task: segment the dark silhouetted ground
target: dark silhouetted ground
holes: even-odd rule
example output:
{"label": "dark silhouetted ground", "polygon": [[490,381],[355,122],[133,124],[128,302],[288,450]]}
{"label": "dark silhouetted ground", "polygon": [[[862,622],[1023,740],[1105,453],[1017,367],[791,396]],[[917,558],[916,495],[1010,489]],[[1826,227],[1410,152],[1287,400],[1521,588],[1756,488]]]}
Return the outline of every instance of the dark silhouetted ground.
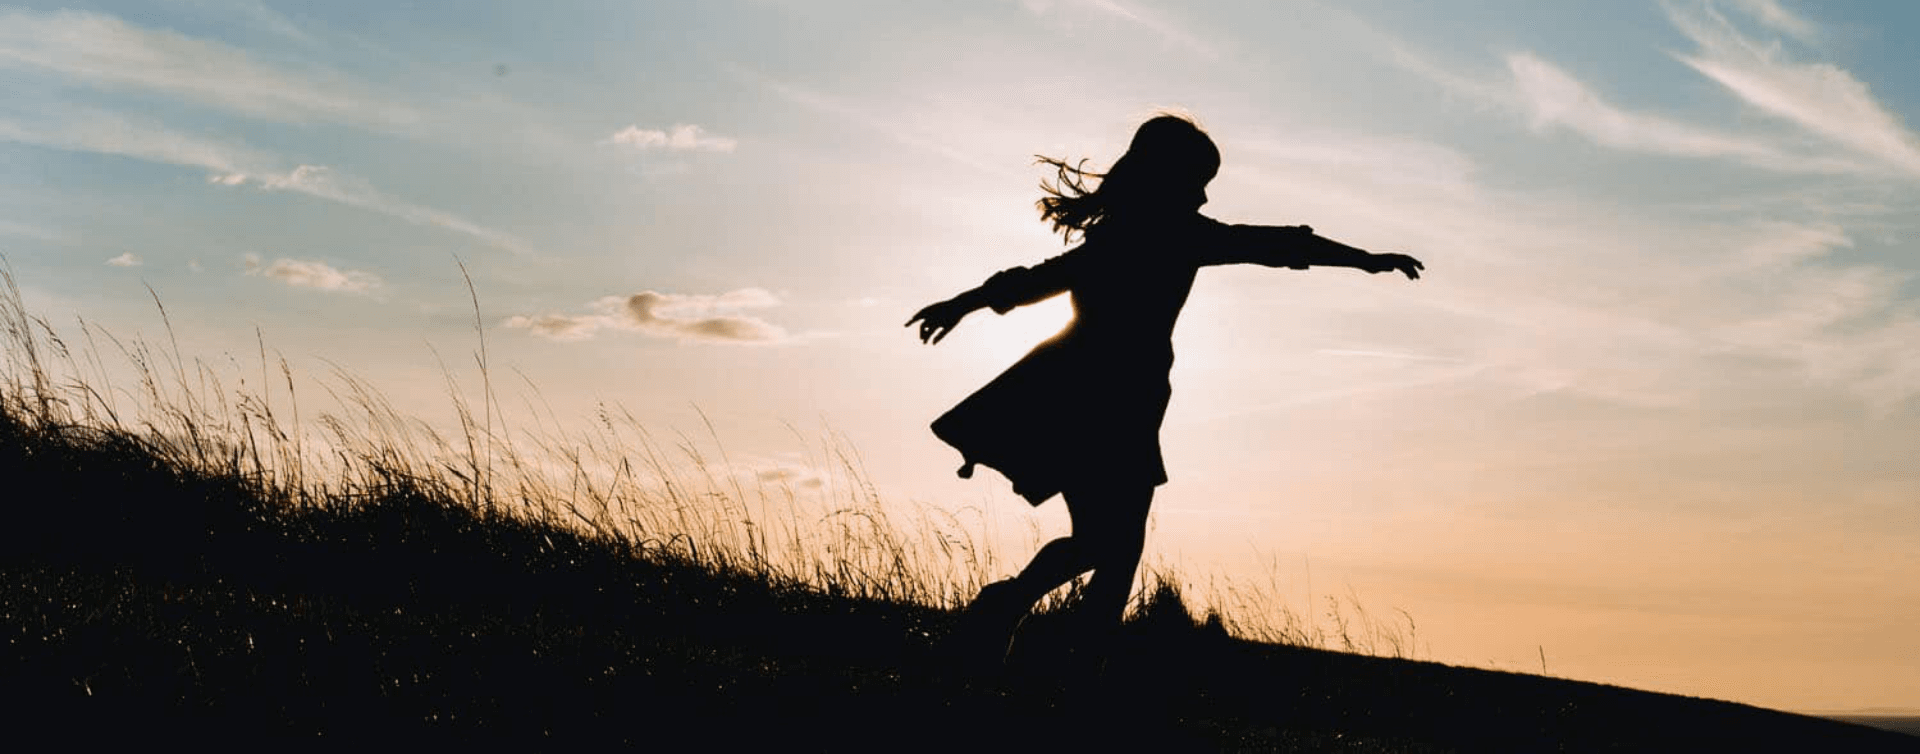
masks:
{"label": "dark silhouetted ground", "polygon": [[0,540],[1,709],[16,731],[33,728],[74,744],[298,738],[328,746],[439,743],[556,750],[605,743],[689,749],[1033,750],[1050,746],[1387,752],[1494,751],[1920,751],[1920,738],[1753,707],[1562,680],[1238,641],[1190,619],[1173,592],[1163,589],[1115,639],[1104,665],[1074,643],[1070,612],[1032,617],[1005,665],[955,651],[945,639],[956,616],[930,607],[865,600],[697,562],[684,554],[460,506],[444,489],[397,474],[371,497],[296,505],[242,477],[183,472],[135,436],[27,422],[11,409],[0,416],[0,473],[6,502]]}

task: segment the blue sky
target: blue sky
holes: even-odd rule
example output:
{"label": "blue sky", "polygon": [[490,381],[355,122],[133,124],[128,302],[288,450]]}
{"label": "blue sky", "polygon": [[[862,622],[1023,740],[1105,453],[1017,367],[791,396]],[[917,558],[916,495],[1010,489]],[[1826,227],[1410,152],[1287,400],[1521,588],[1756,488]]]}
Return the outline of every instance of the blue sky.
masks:
{"label": "blue sky", "polygon": [[1177,332],[1176,396],[1163,435],[1172,482],[1159,493],[1152,555],[1193,572],[1266,579],[1258,563],[1302,563],[1277,577],[1286,591],[1312,578],[1417,616],[1435,660],[1527,668],[1543,648],[1557,674],[1795,708],[1920,707],[1920,667],[1907,644],[1920,600],[1916,394],[1920,394],[1920,255],[1912,234],[1920,184],[1919,59],[1920,8],[1908,3],[1687,0],[1603,3],[1169,2],[1102,0],[936,3],[739,2],[418,4],[171,0],[137,4],[30,4],[0,8],[0,244],[34,307],[63,323],[78,315],[120,334],[157,333],[150,285],[190,354],[244,363],[258,332],[308,376],[344,366],[434,422],[451,417],[440,365],[473,350],[473,313],[456,258],[471,271],[494,363],[523,373],[560,416],[587,418],[602,400],[662,427],[699,428],[701,406],[743,464],[793,465],[796,425],[844,434],[889,497],[949,509],[985,505],[1050,532],[1065,526],[1051,506],[1030,514],[991,479],[962,482],[924,425],[1066,320],[1061,301],[1002,317],[977,314],[932,350],[898,327],[919,306],[1062,248],[1035,219],[1035,154],[1110,162],[1138,123],[1161,107],[1191,112],[1220,142],[1225,162],[1206,211],[1223,221],[1298,224],[1371,250],[1415,253],[1430,269],[1418,284],[1337,271],[1208,270]]}

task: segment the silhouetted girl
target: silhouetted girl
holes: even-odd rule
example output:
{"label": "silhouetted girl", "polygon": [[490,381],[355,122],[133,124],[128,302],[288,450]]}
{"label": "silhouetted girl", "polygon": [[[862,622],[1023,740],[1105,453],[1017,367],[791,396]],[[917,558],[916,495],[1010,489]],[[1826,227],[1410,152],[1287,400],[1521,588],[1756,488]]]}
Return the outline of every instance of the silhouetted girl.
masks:
{"label": "silhouetted girl", "polygon": [[1156,486],[1167,481],[1157,434],[1170,398],[1171,333],[1200,266],[1247,263],[1276,267],[1344,266],[1375,273],[1397,270],[1415,279],[1423,264],[1406,254],[1374,254],[1316,236],[1308,226],[1273,227],[1223,224],[1198,213],[1221,158],[1210,137],[1184,117],[1163,114],[1142,124],[1125,153],[1104,176],[1043,156],[1057,172],[1058,184],[1043,182],[1038,208],[1070,244],[1077,232],[1085,243],[1034,267],[1016,267],[994,274],[979,287],[926,307],[913,316],[924,342],[937,343],[971,311],[988,307],[999,313],[1070,292],[1075,317],[1060,333],[1038,345],[1011,368],[933,422],[933,432],[963,454],[960,476],[970,477],[976,463],[996,468],[1012,482],[1014,491],[1036,506],[1061,492],[1071,515],[1072,534],[1047,543],[1018,576],[985,586],[968,611],[974,623],[1008,631],[1041,596],[1091,569],[1094,573],[1081,609],[1098,623],[1113,624],[1122,615],[1142,552],[1149,506]]}

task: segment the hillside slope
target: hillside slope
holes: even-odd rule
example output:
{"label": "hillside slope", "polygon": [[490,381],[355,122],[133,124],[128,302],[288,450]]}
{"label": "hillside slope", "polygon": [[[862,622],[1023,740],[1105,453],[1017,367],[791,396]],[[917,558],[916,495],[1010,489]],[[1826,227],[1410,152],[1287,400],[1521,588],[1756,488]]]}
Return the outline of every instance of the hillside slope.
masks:
{"label": "hillside slope", "polygon": [[69,734],[74,741],[289,737],[345,742],[451,742],[555,748],[596,742],[794,749],[1032,749],[1064,745],[1334,751],[1920,751],[1920,738],[1734,704],[1563,680],[1246,642],[1191,620],[1171,589],[1158,590],[1103,654],[1077,647],[1069,611],[1031,617],[1005,662],[947,640],[956,616],[937,608],[853,597],[855,573],[841,587],[786,583],[743,565],[703,561],[692,548],[639,543],[461,505],[450,491],[399,474],[371,495],[298,504],[240,474],[185,470],[141,436],[27,421],[11,408],[0,415],[0,479],[6,479],[7,525],[0,527],[0,680],[9,719]]}

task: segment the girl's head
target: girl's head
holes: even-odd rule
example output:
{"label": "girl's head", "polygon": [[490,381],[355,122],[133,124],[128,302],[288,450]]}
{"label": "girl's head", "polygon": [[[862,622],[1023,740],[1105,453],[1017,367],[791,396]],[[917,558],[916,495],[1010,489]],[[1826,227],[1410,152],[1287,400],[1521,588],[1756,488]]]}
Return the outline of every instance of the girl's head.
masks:
{"label": "girl's head", "polygon": [[[1043,220],[1049,221],[1070,241],[1074,232],[1087,233],[1112,216],[1143,216],[1192,213],[1207,201],[1205,187],[1219,169],[1220,153],[1211,139],[1191,121],[1179,115],[1163,114],[1144,122],[1136,132],[1125,154],[1103,175],[1058,160],[1041,156],[1040,161],[1057,169],[1057,183],[1043,181],[1041,187],[1047,195],[1037,202]],[[1087,177],[1099,178],[1098,188],[1089,191],[1084,182]]]}

